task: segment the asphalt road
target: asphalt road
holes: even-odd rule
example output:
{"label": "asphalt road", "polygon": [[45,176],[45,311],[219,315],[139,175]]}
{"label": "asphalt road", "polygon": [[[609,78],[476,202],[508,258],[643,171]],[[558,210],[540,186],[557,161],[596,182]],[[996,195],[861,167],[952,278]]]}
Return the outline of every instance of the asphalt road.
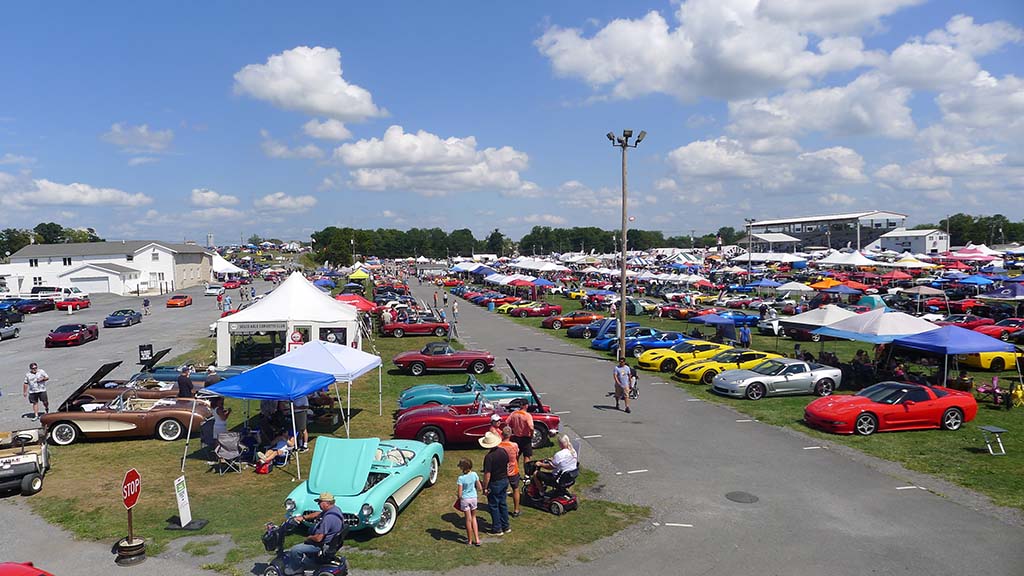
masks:
{"label": "asphalt road", "polygon": [[[1024,531],[1017,522],[1007,522],[958,502],[971,499],[951,496],[958,489],[931,477],[909,473],[867,457],[853,456],[803,435],[753,421],[725,407],[697,400],[656,374],[641,373],[641,395],[631,415],[616,411],[607,393],[612,387],[610,356],[588,352],[536,329],[526,327],[461,301],[458,330],[467,347],[491,350],[503,365],[507,356],[521,369],[572,431],[586,440],[580,460],[601,472],[601,491],[606,498],[650,506],[653,521],[642,530],[632,529],[604,544],[604,550],[588,551],[591,562],[558,566],[557,574],[685,574],[720,575],[753,574],[860,576],[866,574],[948,575],[983,574],[1011,576],[1024,574]],[[725,498],[731,491],[756,495],[757,503],[738,503]],[[429,301],[433,289],[413,287],[418,296]],[[978,466],[984,466],[989,455],[978,455]]]}

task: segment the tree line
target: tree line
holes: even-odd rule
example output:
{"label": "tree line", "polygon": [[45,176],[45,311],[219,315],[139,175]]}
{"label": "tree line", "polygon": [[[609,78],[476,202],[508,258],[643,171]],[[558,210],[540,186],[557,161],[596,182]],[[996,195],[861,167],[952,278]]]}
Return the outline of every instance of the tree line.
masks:
{"label": "tree line", "polygon": [[13,254],[30,243],[44,244],[95,242],[105,241],[97,235],[93,228],[69,228],[53,222],[38,223],[33,229],[7,228],[0,231],[0,256]]}
{"label": "tree line", "polygon": [[990,245],[1024,241],[1024,221],[1012,222],[1005,216],[1001,214],[990,216],[975,216],[959,213],[941,220],[936,224],[931,223],[915,226],[914,229],[936,229],[950,232],[950,246],[964,246],[970,242]]}

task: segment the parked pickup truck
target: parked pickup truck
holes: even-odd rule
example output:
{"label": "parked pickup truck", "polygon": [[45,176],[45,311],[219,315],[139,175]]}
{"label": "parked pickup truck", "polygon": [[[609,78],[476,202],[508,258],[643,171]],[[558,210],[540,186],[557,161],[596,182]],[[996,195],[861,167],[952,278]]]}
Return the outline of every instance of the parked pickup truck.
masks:
{"label": "parked pickup truck", "polygon": [[6,292],[0,293],[0,298],[45,299],[60,301],[69,298],[76,297],[84,299],[89,299],[89,294],[76,287],[35,286],[28,292]]}
{"label": "parked pickup truck", "polygon": [[758,400],[766,396],[810,394],[825,396],[831,395],[841,384],[842,373],[839,368],[787,358],[773,358],[765,361],[750,369],[728,370],[715,376],[712,383],[712,391],[727,396],[752,400]]}

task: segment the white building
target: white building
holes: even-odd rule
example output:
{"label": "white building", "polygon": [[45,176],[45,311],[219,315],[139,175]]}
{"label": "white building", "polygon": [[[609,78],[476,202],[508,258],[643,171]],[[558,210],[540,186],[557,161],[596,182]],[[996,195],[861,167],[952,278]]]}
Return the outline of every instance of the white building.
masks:
{"label": "white building", "polygon": [[3,266],[0,275],[5,278],[9,292],[29,292],[33,286],[76,287],[87,293],[113,293],[121,295],[138,292],[144,293],[161,289],[166,292],[201,284],[211,279],[211,255],[200,246],[151,241],[107,242],[54,244],[30,244],[10,256],[10,264]]}
{"label": "white building", "polygon": [[898,228],[879,236],[879,247],[883,250],[891,250],[899,253],[908,252],[915,254],[931,254],[949,251],[949,237],[945,232],[935,229],[914,230],[903,228]]}

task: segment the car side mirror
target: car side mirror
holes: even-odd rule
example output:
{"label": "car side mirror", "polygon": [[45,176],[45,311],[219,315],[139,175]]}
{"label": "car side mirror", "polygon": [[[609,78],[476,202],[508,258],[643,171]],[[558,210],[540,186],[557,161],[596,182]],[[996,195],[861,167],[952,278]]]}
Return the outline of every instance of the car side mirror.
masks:
{"label": "car side mirror", "polygon": [[907,406],[913,406],[917,403],[915,401],[911,400],[907,400],[903,403]]}

